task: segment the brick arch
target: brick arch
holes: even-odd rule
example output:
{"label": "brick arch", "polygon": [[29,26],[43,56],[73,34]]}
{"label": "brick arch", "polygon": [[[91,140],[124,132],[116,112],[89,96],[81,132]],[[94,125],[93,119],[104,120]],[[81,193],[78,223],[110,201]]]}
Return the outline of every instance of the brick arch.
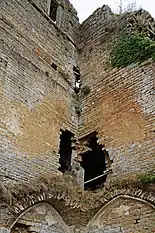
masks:
{"label": "brick arch", "polygon": [[118,185],[118,187],[116,186],[117,187],[112,187],[108,189],[104,189],[99,192],[99,196],[97,193],[97,196],[93,196],[93,198],[91,198],[91,202],[94,202],[92,203],[91,204],[91,208],[96,207],[94,208],[99,207],[101,208],[101,202],[103,207],[105,205],[109,202],[118,197],[123,196],[128,196],[132,198],[138,198],[143,201],[143,200],[155,206],[155,189],[150,190],[146,188],[144,190],[144,187],[140,188],[140,187],[138,188],[134,186],[133,187],[131,186],[129,187],[125,186],[120,188]]}
{"label": "brick arch", "polygon": [[[101,190],[98,196],[89,195],[90,193],[82,195],[81,193],[75,196],[70,193],[67,193],[67,190],[60,188],[54,191],[48,190],[42,190],[41,194],[32,193],[21,199],[18,198],[11,203],[13,204],[9,207],[8,205],[8,212],[6,212],[7,217],[6,222],[2,225],[5,227],[10,228],[19,216],[23,213],[28,209],[37,204],[41,202],[46,202],[50,203],[53,207],[65,221],[66,225],[77,225],[81,223],[86,226],[93,216],[96,216],[97,212],[101,207],[105,206],[116,198],[116,199],[123,196],[129,196],[132,198],[138,198],[142,201],[145,201],[155,206],[155,196],[153,192],[144,190],[137,188],[121,188],[117,187],[107,190]],[[71,216],[75,216],[75,220],[73,217]],[[81,212],[82,214],[83,217],[81,217]],[[64,210],[65,208],[65,214]]]}
{"label": "brick arch", "polygon": [[[32,227],[35,228],[35,221],[39,221],[41,225],[46,220],[47,221],[47,225],[44,225],[44,227],[50,227],[52,230],[52,227],[60,229],[55,232],[65,233],[68,232],[68,227],[64,221],[63,220],[63,219],[53,206],[49,202],[45,201],[41,201],[39,202],[34,204],[23,211],[16,219],[12,224],[9,230],[11,231],[9,232],[14,232],[13,229],[15,229],[16,225],[18,226],[18,223],[22,224],[26,226],[26,223],[29,224],[32,222]],[[34,218],[35,220],[34,222],[33,220]],[[53,231],[50,232],[54,232],[54,229]],[[42,216],[42,220],[41,218]],[[25,219],[27,220],[24,220]]]}
{"label": "brick arch", "polygon": [[[7,219],[8,217],[9,221],[8,220],[6,225],[5,223],[4,226],[11,229],[11,228],[20,216],[28,210],[37,204],[43,202],[49,203],[58,213],[62,211],[61,210],[66,208],[66,206],[70,207],[74,207],[73,202],[64,186],[64,190],[61,186],[61,189],[55,189],[55,191],[51,192],[48,190],[43,190],[40,194],[32,193],[28,195],[26,195],[25,199],[24,197],[21,199],[17,197],[17,199],[12,199],[14,200],[10,203],[9,203],[7,208],[8,210],[8,214]],[[76,202],[74,203],[75,205],[76,203]],[[64,217],[63,215],[62,218]]]}
{"label": "brick arch", "polygon": [[[134,224],[141,229],[141,232],[146,232],[140,227],[144,227],[139,224],[139,223],[141,219],[139,218],[145,219],[145,217],[142,212],[140,214],[141,209],[145,211],[147,210],[148,212],[148,219],[150,226],[149,232],[154,232],[154,228],[151,229],[151,223],[153,224],[155,221],[155,205],[151,203],[150,202],[140,198],[122,194],[122,195],[117,196],[115,197],[104,205],[95,215],[92,220],[88,223],[87,228],[87,232],[91,233],[92,232],[102,232],[103,230],[107,230],[111,228],[111,231],[120,233],[122,228],[124,230],[124,228],[123,224],[126,224],[126,222],[130,222],[134,225]],[[132,212],[134,207],[134,211],[135,209],[134,215]],[[126,228],[131,227],[129,223],[129,226],[126,226]]]}
{"label": "brick arch", "polygon": [[[60,188],[58,184],[58,188],[54,186],[54,188],[44,189],[43,188],[39,195],[37,192],[29,193],[29,194],[22,197],[23,198],[17,196],[16,198],[12,198],[10,202],[6,203],[8,204],[6,208],[7,210],[6,219],[7,217],[6,222],[2,221],[3,227],[5,227],[10,230],[20,217],[21,216],[34,206],[38,204],[38,203],[42,203],[45,202],[50,204],[58,213],[62,218],[66,224],[67,225],[71,222],[70,226],[71,225],[76,225],[70,221],[71,217],[70,216],[70,212],[72,212],[72,215],[76,215],[79,210],[79,197],[81,197],[79,193],[78,194],[73,196],[72,191],[69,190],[65,187],[60,186]],[[76,189],[76,187],[74,191],[75,193]],[[74,189],[74,184],[73,187]],[[65,209],[65,214],[64,212]]]}
{"label": "brick arch", "polygon": [[[4,207],[0,207],[3,208],[3,212],[5,213],[5,219],[0,219],[1,220],[0,222],[5,228],[10,229],[11,229],[16,222],[17,222],[20,217],[36,205],[40,203],[49,203],[50,206],[51,204],[51,208],[54,208],[60,216],[59,211],[59,209],[61,209],[65,208],[65,206],[69,205],[69,201],[68,203],[64,196],[63,198],[61,195],[63,194],[61,192],[56,194],[57,195],[49,193],[48,190],[45,195],[45,192],[43,192],[38,195],[34,194],[28,195],[24,198],[20,199],[19,198],[11,200],[10,202],[6,203],[4,203]],[[60,199],[64,201],[59,201],[59,200]],[[58,203],[58,201],[59,202],[59,206]],[[2,220],[2,224],[1,222]]]}
{"label": "brick arch", "polygon": [[[41,194],[37,196],[33,195],[29,195],[25,198],[13,204],[13,205],[11,208],[11,214],[9,214],[8,219],[9,219],[8,224],[9,225],[5,226],[11,230],[12,228],[21,217],[36,206],[42,203],[47,203],[52,207],[50,208],[54,210],[53,211],[57,213],[57,215],[61,216],[59,212],[59,209],[64,208],[64,207],[66,204],[64,201],[61,205],[60,203],[58,208],[56,208],[58,199],[54,198],[52,194],[49,194],[47,193],[45,196],[43,192],[42,194]],[[63,218],[62,216],[62,220],[63,222]],[[56,203],[56,204],[53,203],[57,202]],[[48,195],[48,198],[47,196]]]}

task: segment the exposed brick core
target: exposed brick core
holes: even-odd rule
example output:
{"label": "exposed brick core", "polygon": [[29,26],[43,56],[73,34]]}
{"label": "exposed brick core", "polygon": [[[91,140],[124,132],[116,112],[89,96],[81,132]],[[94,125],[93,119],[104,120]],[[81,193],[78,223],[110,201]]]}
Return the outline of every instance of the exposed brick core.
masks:
{"label": "exposed brick core", "polygon": [[[155,102],[154,95],[155,64],[152,59],[140,64],[133,64],[125,68],[111,68],[109,61],[109,55],[122,27],[126,28],[127,32],[133,34],[139,25],[149,38],[153,39],[155,32],[155,22],[148,12],[142,10],[131,14],[115,15],[107,5],[98,9],[80,26],[76,11],[68,0],[1,0],[0,5],[0,154],[0,233],[33,232],[49,232],[61,233],[65,232],[118,233],[138,232],[155,233],[155,195],[154,183],[142,185],[139,176],[148,173],[153,176],[155,164],[154,139],[154,110]],[[99,189],[94,192],[83,190],[84,184],[84,175],[86,180],[102,174],[108,170]],[[95,132],[95,140],[85,140]],[[83,172],[89,167],[89,175]],[[87,154],[86,160],[82,157]]]}

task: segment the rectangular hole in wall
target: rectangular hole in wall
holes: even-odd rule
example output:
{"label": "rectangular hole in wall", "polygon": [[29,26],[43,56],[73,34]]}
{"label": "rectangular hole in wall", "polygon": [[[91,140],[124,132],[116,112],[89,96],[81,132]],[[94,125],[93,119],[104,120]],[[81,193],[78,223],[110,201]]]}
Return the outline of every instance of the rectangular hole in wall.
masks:
{"label": "rectangular hole in wall", "polygon": [[53,69],[57,70],[57,65],[54,63],[52,63],[51,66]]}
{"label": "rectangular hole in wall", "polygon": [[59,171],[63,172],[61,173],[65,173],[65,172],[70,170],[71,164],[72,148],[72,140],[74,137],[73,133],[69,132],[71,131],[65,130],[66,131],[62,130],[61,130],[60,140],[59,155],[60,153],[59,165],[60,163]]}

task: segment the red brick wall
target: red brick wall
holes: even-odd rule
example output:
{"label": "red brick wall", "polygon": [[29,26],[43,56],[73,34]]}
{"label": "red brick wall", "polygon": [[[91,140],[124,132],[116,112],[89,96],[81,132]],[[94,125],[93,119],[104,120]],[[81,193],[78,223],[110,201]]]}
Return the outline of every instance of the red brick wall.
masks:
{"label": "red brick wall", "polygon": [[[111,27],[111,22],[116,22],[116,16],[107,13],[106,7],[96,11],[93,15],[84,22],[81,28],[81,44],[82,50],[79,65],[80,63],[82,82],[82,87],[88,86],[90,89],[90,93],[86,95],[81,94],[81,103],[82,113],[79,121],[80,137],[83,137],[92,132],[97,131],[99,140],[106,148],[113,163],[112,164],[113,173],[110,177],[117,180],[124,178],[134,177],[136,174],[145,173],[149,171],[153,171],[155,165],[154,152],[154,99],[153,95],[154,91],[155,65],[154,63],[143,66],[134,65],[123,69],[111,68],[108,61],[109,55],[109,51],[108,42],[110,47],[111,46],[113,35],[112,33],[110,41],[107,39],[109,35],[105,34],[105,28]],[[105,19],[103,20],[103,14]]]}

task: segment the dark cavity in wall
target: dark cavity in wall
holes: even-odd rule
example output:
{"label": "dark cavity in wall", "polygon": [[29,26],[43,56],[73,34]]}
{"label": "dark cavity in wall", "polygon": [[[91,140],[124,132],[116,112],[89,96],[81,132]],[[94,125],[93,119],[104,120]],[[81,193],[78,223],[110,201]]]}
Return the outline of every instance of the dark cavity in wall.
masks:
{"label": "dark cavity in wall", "polygon": [[30,232],[30,228],[33,227],[31,225],[27,225],[22,223],[17,222],[14,226],[11,231],[11,233],[15,233],[24,232],[22,233],[26,232]]}
{"label": "dark cavity in wall", "polygon": [[[92,179],[93,179],[95,180],[91,181],[85,184],[85,190],[94,190],[96,189],[104,186],[104,182],[106,181],[107,175],[101,176],[103,177],[97,178],[97,177],[104,174],[104,171],[106,171],[106,158],[109,157],[108,152],[105,150],[104,150],[102,145],[99,145],[97,141],[98,141],[97,134],[95,131],[84,138],[83,142],[88,149],[87,151],[82,154],[82,160],[81,165],[84,169],[85,171],[85,175],[84,179],[86,183],[88,181]],[[98,179],[94,179],[95,177],[96,178]]]}
{"label": "dark cavity in wall", "polygon": [[54,63],[52,63],[51,66],[53,69],[57,70],[57,65]]}
{"label": "dark cavity in wall", "polygon": [[58,5],[57,1],[53,0],[51,0],[50,10],[49,15],[51,19],[55,22],[56,22],[57,14],[57,10],[59,5]]}
{"label": "dark cavity in wall", "polygon": [[61,130],[60,133],[61,133],[60,138],[60,145],[59,152],[60,156],[59,163],[60,164],[59,171],[61,171],[62,173],[66,173],[65,172],[70,170],[71,164],[72,148],[72,141],[74,137],[73,133],[69,132],[71,131],[65,130],[66,131]]}
{"label": "dark cavity in wall", "polygon": [[73,70],[73,71],[75,79],[75,83],[74,90],[77,95],[80,91],[81,85],[81,77],[80,70],[78,66],[76,68],[74,65]]}

